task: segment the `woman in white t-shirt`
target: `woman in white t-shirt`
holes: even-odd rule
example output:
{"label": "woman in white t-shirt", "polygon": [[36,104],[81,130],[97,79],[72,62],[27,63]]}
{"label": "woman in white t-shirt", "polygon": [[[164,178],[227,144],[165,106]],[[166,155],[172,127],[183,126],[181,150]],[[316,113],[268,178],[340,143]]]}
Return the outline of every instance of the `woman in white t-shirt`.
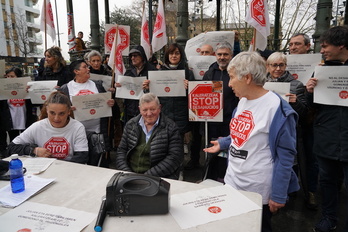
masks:
{"label": "woman in white t-shirt", "polygon": [[80,122],[70,117],[71,111],[71,104],[69,98],[63,93],[58,91],[52,93],[44,104],[41,111],[40,120],[33,124],[13,140],[8,149],[10,154],[29,155],[35,157],[50,157],[85,164],[88,160],[88,148],[86,135],[84,127]]}

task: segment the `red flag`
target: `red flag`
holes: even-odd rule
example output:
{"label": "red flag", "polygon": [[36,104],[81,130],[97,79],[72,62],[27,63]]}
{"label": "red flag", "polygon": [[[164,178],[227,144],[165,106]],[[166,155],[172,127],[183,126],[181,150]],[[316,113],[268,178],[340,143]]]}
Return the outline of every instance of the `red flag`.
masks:
{"label": "red flag", "polygon": [[114,69],[116,82],[117,82],[117,76],[119,75],[123,75],[125,71],[125,67],[123,62],[122,51],[125,49],[124,44],[122,44],[121,38],[119,32],[119,30],[117,29],[115,37],[112,48],[110,54],[108,65]]}
{"label": "red flag", "polygon": [[245,19],[247,23],[248,23],[256,29],[256,34],[255,32],[254,37],[255,49],[257,48],[263,51],[267,46],[267,38],[270,34],[270,26],[267,0],[251,0],[249,4],[249,9],[247,12],[246,19]]}
{"label": "red flag", "polygon": [[53,13],[52,8],[50,1],[51,0],[44,0],[42,7],[41,16],[41,23],[40,28],[46,35],[48,34],[52,38],[52,42],[54,42],[56,38],[56,33],[55,29]]}
{"label": "red flag", "polygon": [[155,52],[159,50],[164,46],[167,44],[166,26],[165,19],[163,3],[163,0],[159,0],[158,10],[154,27],[153,35],[152,40],[152,48],[153,52]]}
{"label": "red flag", "polygon": [[146,18],[145,7],[145,0],[143,3],[143,12],[142,19],[141,36],[141,45],[144,49],[146,55],[148,60],[151,56],[151,49],[150,45],[148,21]]}

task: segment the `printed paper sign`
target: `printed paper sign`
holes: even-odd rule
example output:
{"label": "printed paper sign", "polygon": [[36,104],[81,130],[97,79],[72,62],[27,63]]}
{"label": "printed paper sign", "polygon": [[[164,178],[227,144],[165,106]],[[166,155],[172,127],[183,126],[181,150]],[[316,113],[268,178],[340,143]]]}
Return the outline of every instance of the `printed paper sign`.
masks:
{"label": "printed paper sign", "polygon": [[112,76],[104,75],[102,75],[90,73],[90,79],[93,80],[102,80],[103,82],[102,84],[105,90],[108,91],[110,87],[111,88],[114,88],[112,82],[111,84],[112,80]]}
{"label": "printed paper sign", "polygon": [[314,89],[314,102],[322,104],[331,105],[348,106],[348,66],[317,66],[315,69],[315,76],[318,80],[317,85]]}
{"label": "printed paper sign", "polygon": [[76,107],[76,109],[74,112],[75,119],[79,121],[83,121],[91,119],[95,119],[104,117],[108,117],[112,116],[112,112],[111,107],[108,106],[107,103],[108,100],[112,98],[110,93],[99,93],[97,94],[92,94],[76,96],[72,96],[72,105]]}
{"label": "printed paper sign", "polygon": [[223,122],[223,86],[222,88],[223,82],[221,81],[194,81],[189,83],[189,121],[208,121]]}
{"label": "printed paper sign", "polygon": [[266,89],[274,92],[278,94],[285,100],[288,102],[289,102],[289,96],[284,96],[289,93],[290,93],[290,82],[266,82],[264,85],[264,89]]}
{"label": "printed paper sign", "polygon": [[305,86],[307,82],[312,76],[315,68],[315,67],[319,65],[320,64],[322,59],[322,55],[319,53],[315,54],[301,54],[287,55],[287,70],[293,75],[295,79],[301,81]]}
{"label": "printed paper sign", "polygon": [[29,98],[28,95],[27,90],[26,92],[28,82],[31,81],[31,77],[22,77],[18,78],[7,78],[1,79],[0,84],[0,100],[15,99],[25,99]]}
{"label": "printed paper sign", "polygon": [[196,80],[202,80],[205,73],[214,62],[216,62],[216,57],[214,56],[192,56],[189,58],[188,65],[189,67],[193,72],[195,79]]}
{"label": "printed paper sign", "polygon": [[55,87],[57,86],[57,81],[37,81],[33,82],[28,82],[28,84],[27,85],[31,87],[28,89],[30,98],[32,103],[35,104],[42,104],[46,101],[48,97],[52,92],[56,91]]}
{"label": "printed paper sign", "polygon": [[130,99],[134,99],[139,100],[142,95],[144,94],[143,91],[142,85],[144,80],[146,80],[146,76],[138,77],[134,77],[118,75],[118,81],[121,85],[121,87],[117,87],[116,92],[116,97],[119,98]]}
{"label": "printed paper sign", "polygon": [[88,225],[98,216],[94,213],[90,213],[77,210],[70,209],[63,207],[54,206],[43,204],[31,202],[26,202],[18,207],[0,216],[1,226],[1,231],[16,232],[37,232],[41,231],[58,232],[73,232],[80,231]]}
{"label": "printed paper sign", "polygon": [[200,47],[205,44],[209,44],[213,47],[214,51],[217,45],[222,42],[229,42],[232,47],[232,52],[233,50],[235,33],[232,31],[209,31],[211,32],[202,33],[188,40],[185,47],[185,52],[186,56],[190,59],[191,56],[196,56],[200,55]]}
{"label": "printed paper sign", "polygon": [[183,70],[165,70],[161,71],[149,71],[148,74],[148,78],[150,81],[149,87],[150,91],[151,92],[160,97],[168,97],[172,96],[173,97],[186,96],[186,90],[184,86],[185,75],[185,71]]}

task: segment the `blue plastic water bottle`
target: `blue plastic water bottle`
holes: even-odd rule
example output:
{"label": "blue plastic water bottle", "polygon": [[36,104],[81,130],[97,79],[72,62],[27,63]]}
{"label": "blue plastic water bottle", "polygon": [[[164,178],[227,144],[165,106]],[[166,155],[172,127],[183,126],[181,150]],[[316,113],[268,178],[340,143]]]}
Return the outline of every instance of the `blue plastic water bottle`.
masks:
{"label": "blue plastic water bottle", "polygon": [[18,154],[14,154],[12,155],[11,156],[11,160],[9,164],[10,175],[11,183],[11,188],[13,193],[19,193],[24,191],[25,187],[23,175],[23,165],[21,160],[19,159],[18,158]]}

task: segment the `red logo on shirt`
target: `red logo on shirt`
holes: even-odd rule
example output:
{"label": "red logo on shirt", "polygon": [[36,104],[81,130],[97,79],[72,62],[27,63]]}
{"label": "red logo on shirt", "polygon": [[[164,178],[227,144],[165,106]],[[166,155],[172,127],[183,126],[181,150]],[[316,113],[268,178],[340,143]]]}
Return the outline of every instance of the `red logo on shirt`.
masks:
{"label": "red logo on shirt", "polygon": [[95,93],[87,89],[84,90],[80,90],[76,95],[76,96],[85,95],[93,94]]}
{"label": "red logo on shirt", "polygon": [[63,137],[52,137],[45,143],[43,147],[47,149],[52,153],[52,157],[59,159],[65,159],[69,154],[69,142]]}
{"label": "red logo on shirt", "polygon": [[208,210],[211,214],[212,213],[216,214],[221,212],[223,210],[221,208],[216,206],[211,206],[213,207],[209,207]]}
{"label": "red logo on shirt", "polygon": [[237,116],[231,119],[230,126],[230,134],[233,140],[233,142],[237,147],[241,147],[248,139],[251,133],[255,126],[252,114],[252,112],[246,110]]}
{"label": "red logo on shirt", "polygon": [[9,103],[15,107],[22,107],[25,103],[25,99],[11,99],[10,98]]}

